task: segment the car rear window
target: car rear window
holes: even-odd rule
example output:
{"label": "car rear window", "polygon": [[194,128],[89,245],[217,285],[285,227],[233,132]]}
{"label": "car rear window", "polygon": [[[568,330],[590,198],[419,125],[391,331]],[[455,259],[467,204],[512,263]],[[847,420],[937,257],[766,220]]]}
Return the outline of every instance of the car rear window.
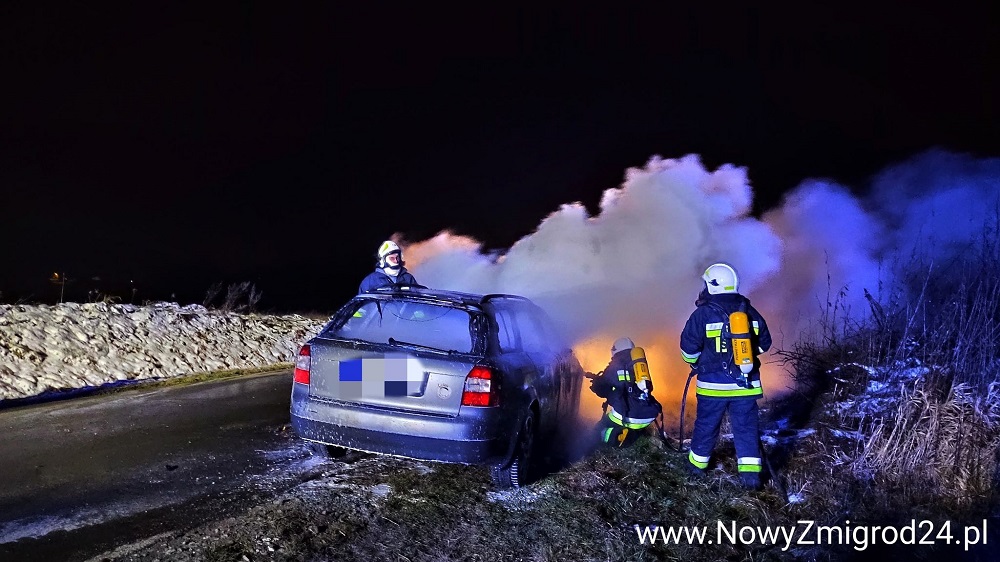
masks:
{"label": "car rear window", "polygon": [[400,300],[368,300],[352,303],[353,309],[348,311],[344,319],[328,327],[325,334],[334,337],[359,340],[382,344],[389,343],[389,339],[445,351],[472,352],[474,344],[473,316],[466,310],[438,304]]}

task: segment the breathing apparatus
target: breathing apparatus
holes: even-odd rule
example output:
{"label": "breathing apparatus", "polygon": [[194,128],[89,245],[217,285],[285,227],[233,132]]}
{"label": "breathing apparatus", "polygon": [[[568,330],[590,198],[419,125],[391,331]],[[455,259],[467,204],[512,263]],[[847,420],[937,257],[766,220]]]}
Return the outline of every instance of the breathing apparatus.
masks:
{"label": "breathing apparatus", "polygon": [[748,374],[753,370],[754,364],[752,348],[750,337],[749,319],[746,313],[741,311],[735,311],[729,315],[729,321],[732,353],[735,365],[739,367],[743,380],[746,381]]}
{"label": "breathing apparatus", "polygon": [[637,386],[641,392],[640,399],[647,400],[653,388],[651,377],[647,360],[645,354],[644,349],[640,347],[633,347],[631,350],[631,369]]}
{"label": "breathing apparatus", "polygon": [[653,389],[649,368],[645,353],[643,348],[635,346],[633,341],[625,336],[615,341],[611,348],[612,356],[621,351],[630,350],[630,361],[629,365],[633,376],[633,380],[641,393],[639,398],[646,401]]}

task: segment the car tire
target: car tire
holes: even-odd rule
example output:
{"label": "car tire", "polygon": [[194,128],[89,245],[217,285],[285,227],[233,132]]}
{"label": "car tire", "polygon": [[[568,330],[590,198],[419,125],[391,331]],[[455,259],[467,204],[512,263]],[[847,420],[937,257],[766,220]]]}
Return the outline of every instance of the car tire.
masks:
{"label": "car tire", "polygon": [[518,488],[529,483],[533,464],[535,448],[535,416],[530,412],[522,423],[514,453],[510,461],[504,465],[495,465],[491,467],[491,477],[495,485],[501,489]]}

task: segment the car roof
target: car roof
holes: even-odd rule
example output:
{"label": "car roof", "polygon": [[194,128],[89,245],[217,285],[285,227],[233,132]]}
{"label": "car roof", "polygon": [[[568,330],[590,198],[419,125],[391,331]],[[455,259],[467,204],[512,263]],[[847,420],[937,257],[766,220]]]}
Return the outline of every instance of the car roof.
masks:
{"label": "car roof", "polygon": [[358,294],[356,298],[372,296],[390,296],[394,298],[405,297],[412,297],[422,300],[429,300],[467,306],[482,306],[488,302],[506,299],[531,303],[529,299],[516,295],[499,293],[485,294],[479,294],[411,286],[402,287],[383,287],[371,292]]}

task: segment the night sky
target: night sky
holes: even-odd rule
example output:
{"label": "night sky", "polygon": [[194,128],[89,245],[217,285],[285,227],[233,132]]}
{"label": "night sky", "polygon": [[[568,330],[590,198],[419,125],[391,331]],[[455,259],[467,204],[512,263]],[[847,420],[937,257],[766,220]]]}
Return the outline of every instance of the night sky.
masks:
{"label": "night sky", "polygon": [[68,274],[67,300],[86,301],[90,290],[121,296],[124,302],[169,299],[200,303],[213,282],[253,281],[262,292],[261,310],[331,311],[349,297],[373,266],[377,244],[397,231],[413,242],[447,229],[482,240],[488,248],[508,248],[561,204],[580,200],[594,213],[602,192],[621,183],[626,167],[642,166],[654,153],[673,158],[696,152],[710,169],[727,162],[747,167],[756,192],[755,213],[780,204],[782,195],[806,178],[828,177],[860,190],[879,169],[933,147],[987,156],[1000,156],[999,23],[986,3],[958,14],[937,10],[920,13],[904,3],[879,11],[755,8],[707,11],[673,6],[643,13],[600,9],[469,9],[433,12],[420,4],[360,9],[217,5],[184,11],[169,4],[107,7],[79,4],[60,8],[29,4],[0,8],[0,237],[2,302],[55,302],[59,288],[47,280],[55,271]]}

